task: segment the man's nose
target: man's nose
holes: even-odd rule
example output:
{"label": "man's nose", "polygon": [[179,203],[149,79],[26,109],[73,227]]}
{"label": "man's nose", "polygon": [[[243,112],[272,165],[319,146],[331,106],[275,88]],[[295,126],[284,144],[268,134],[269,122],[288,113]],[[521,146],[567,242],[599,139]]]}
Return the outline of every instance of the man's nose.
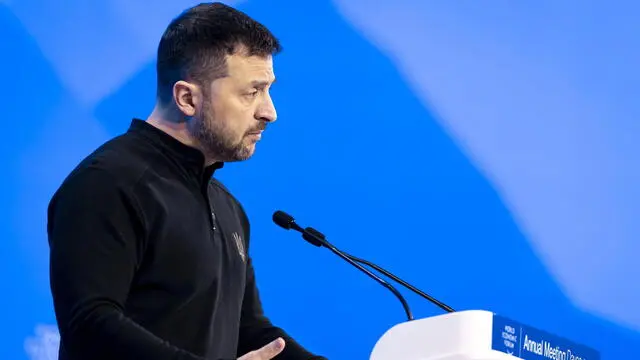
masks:
{"label": "man's nose", "polygon": [[277,113],[273,102],[270,96],[267,94],[263,103],[258,109],[257,116],[258,120],[271,123],[276,121],[277,117]]}

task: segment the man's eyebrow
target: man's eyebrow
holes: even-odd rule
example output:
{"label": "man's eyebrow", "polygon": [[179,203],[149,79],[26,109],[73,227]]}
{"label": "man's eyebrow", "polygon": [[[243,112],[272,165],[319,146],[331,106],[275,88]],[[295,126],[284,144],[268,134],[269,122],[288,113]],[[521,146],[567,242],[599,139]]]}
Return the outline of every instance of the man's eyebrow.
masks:
{"label": "man's eyebrow", "polygon": [[270,85],[276,82],[276,79],[272,80],[274,81],[257,80],[251,82],[251,86],[255,88],[265,88]]}

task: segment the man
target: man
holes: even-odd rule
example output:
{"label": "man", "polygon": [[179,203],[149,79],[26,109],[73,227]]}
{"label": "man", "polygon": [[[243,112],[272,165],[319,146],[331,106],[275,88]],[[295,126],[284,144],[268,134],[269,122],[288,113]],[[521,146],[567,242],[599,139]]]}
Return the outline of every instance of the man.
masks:
{"label": "man", "polygon": [[245,160],[251,156],[267,124],[277,119],[269,91],[274,79],[272,56],[280,51],[279,42],[265,27],[241,12],[219,3],[196,5],[171,22],[159,42],[157,64],[157,105],[146,121],[134,119],[127,132],[105,143],[80,163],[65,180],[50,202],[48,214],[51,289],[61,338],[60,360],[197,360],[240,359],[244,360],[283,359],[323,359],[308,352],[279,328],[274,326],[263,313],[249,255],[249,222],[240,204],[212,175],[225,162]]}

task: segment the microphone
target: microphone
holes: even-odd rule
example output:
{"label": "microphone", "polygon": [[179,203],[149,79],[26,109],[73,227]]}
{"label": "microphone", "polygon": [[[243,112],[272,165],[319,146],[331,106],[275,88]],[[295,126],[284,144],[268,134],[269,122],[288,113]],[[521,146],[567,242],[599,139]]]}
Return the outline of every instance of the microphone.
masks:
{"label": "microphone", "polygon": [[315,246],[327,248],[346,261],[363,272],[389,290],[396,296],[403,306],[408,321],[415,320],[407,302],[399,291],[386,281],[373,273],[350,258],[350,256],[344,253],[328,242],[323,234],[312,228],[308,227],[304,229],[297,224],[292,216],[289,215],[282,211],[276,211],[273,215],[273,220],[275,224],[287,230],[293,229],[301,233],[304,239]]}
{"label": "microphone", "polygon": [[[431,296],[403,280],[387,270],[369,261],[356,257],[338,249],[326,240],[326,236],[314,229],[309,227],[303,229],[297,224],[292,216],[282,211],[278,210],[273,215],[273,221],[278,225],[288,230],[293,229],[301,232],[304,239],[313,245],[320,247],[327,247],[335,253],[342,257],[357,263],[362,263],[376,270],[397,282],[403,286],[429,301],[437,306],[447,312],[456,312],[453,308]],[[360,268],[357,264],[356,267]]]}

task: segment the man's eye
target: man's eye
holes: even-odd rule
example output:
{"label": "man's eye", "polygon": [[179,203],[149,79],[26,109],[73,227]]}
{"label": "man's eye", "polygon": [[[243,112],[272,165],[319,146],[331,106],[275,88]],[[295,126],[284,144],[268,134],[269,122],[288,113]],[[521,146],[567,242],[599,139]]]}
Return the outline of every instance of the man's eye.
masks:
{"label": "man's eye", "polygon": [[254,97],[258,95],[259,91],[256,90],[248,93],[247,92],[247,96],[250,97]]}

